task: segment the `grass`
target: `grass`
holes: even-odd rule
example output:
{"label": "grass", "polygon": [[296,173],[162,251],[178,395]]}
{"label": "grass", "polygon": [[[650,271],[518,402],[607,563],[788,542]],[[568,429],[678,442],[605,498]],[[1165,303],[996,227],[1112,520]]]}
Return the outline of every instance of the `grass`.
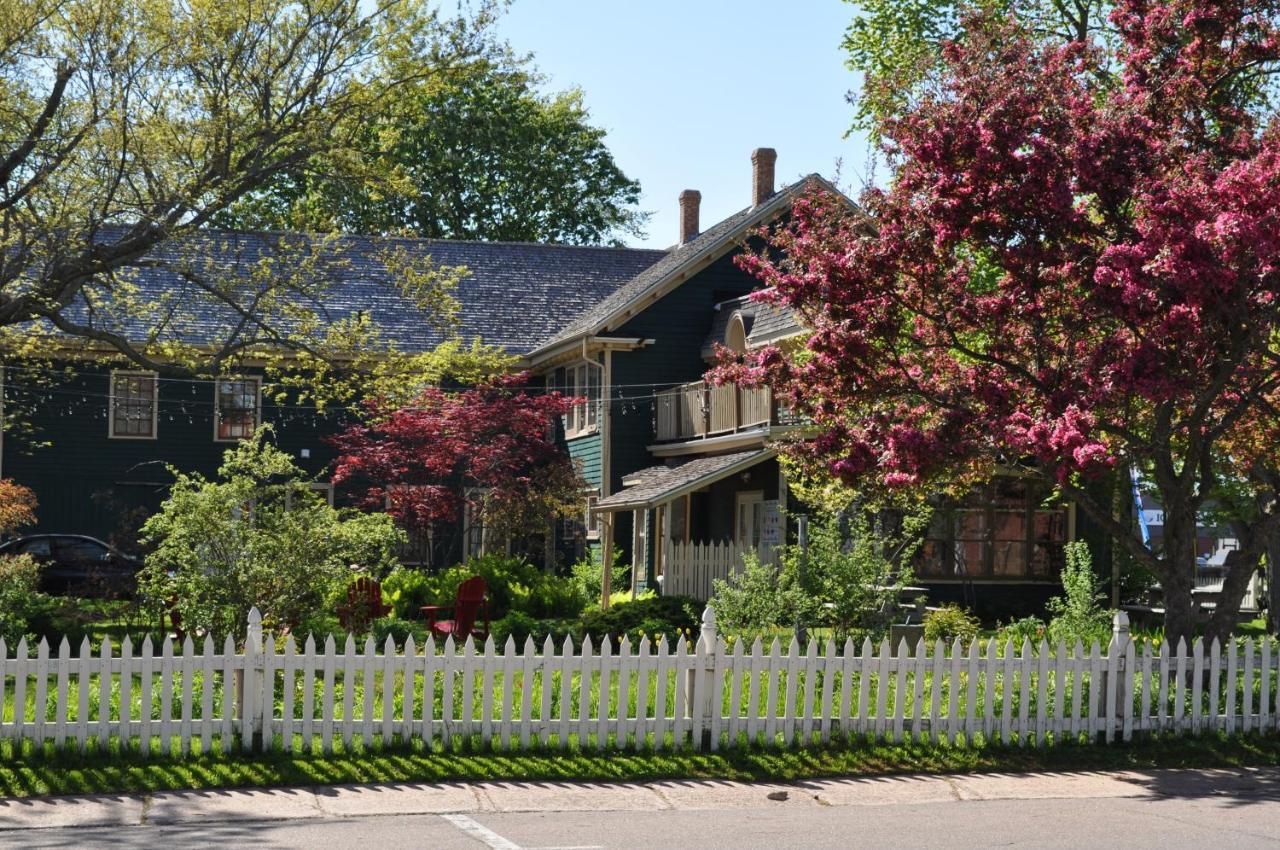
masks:
{"label": "grass", "polygon": [[1157,740],[1105,747],[1072,745],[1027,749],[996,746],[968,748],[930,746],[926,744],[883,745],[860,742],[801,749],[747,748],[717,753],[602,750],[507,753],[457,747],[449,751],[427,750],[420,745],[384,750],[377,747],[324,756],[294,756],[282,754],[174,757],[144,759],[135,754],[105,753],[101,755],[25,751],[0,760],[0,795],[10,797],[57,794],[145,792],[184,789],[217,789],[335,784],[480,781],[633,781],[677,779],[794,781],[833,776],[867,776],[920,773],[1060,771],[1265,766],[1280,764],[1280,737],[1209,737]]}

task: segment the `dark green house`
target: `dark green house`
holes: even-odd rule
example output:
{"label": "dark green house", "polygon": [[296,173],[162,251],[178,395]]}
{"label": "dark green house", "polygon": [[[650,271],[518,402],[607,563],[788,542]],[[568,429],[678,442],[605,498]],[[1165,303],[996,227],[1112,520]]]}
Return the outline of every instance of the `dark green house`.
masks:
{"label": "dark green house", "polygon": [[[796,508],[776,457],[777,441],[797,428],[766,390],[708,385],[702,380],[718,346],[741,352],[802,337],[804,330],[788,315],[747,298],[760,282],[740,269],[734,259],[753,246],[757,229],[786,215],[797,194],[811,187],[836,190],[817,174],[775,191],[773,150],[761,148],[752,154],[750,205],[726,219],[702,228],[697,191],[680,194],[680,242],[664,251],[546,245],[400,240],[402,249],[441,264],[465,265],[470,273],[458,290],[462,336],[505,347],[547,385],[586,399],[563,423],[564,439],[590,489],[587,516],[562,520],[550,531],[561,553],[596,545],[634,564],[634,586],[705,597],[748,548],[765,550],[786,540]],[[168,381],[154,375],[81,366],[71,382],[56,388],[32,385],[20,368],[5,373],[5,400],[33,402],[36,441],[5,439],[0,474],[34,488],[41,502],[41,531],[120,536],[160,502],[168,485],[165,464],[212,473],[225,446],[263,421],[275,422],[279,441],[324,487],[331,456],[323,437],[344,424],[344,414],[281,408],[265,401],[253,373],[219,381]],[[1093,535],[1070,505],[1050,506],[1023,479],[1003,478],[939,513],[916,571],[936,599],[964,599],[990,615],[1036,611],[1057,589],[1064,542]],[[429,350],[442,340],[421,313],[385,285],[372,240],[354,237],[337,241],[350,269],[325,309],[336,318],[366,313],[388,330],[403,351]],[[435,565],[449,564],[489,544],[463,518],[457,536],[431,542],[416,560]],[[218,241],[250,256],[271,250],[272,234],[217,234]],[[144,279],[157,295],[182,288],[182,281],[158,273]],[[1105,541],[1097,540],[1094,560],[1105,561]]]}

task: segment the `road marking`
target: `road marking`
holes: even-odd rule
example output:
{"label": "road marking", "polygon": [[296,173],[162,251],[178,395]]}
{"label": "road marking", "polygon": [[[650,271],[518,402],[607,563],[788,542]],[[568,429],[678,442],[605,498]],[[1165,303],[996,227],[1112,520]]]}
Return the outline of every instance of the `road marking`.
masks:
{"label": "road marking", "polygon": [[523,850],[519,846],[482,825],[467,815],[461,814],[446,814],[440,816],[465,833],[475,838],[494,850]]}
{"label": "road marking", "polygon": [[448,814],[440,816],[465,833],[475,838],[494,850],[604,850],[600,845],[570,845],[549,847],[523,848],[479,823],[469,816],[462,814]]}

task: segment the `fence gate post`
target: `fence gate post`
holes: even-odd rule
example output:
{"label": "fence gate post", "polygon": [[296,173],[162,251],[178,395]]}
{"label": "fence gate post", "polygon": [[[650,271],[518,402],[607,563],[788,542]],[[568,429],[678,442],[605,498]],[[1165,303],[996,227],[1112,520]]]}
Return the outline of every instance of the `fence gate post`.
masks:
{"label": "fence gate post", "polygon": [[696,658],[694,666],[689,670],[686,683],[687,717],[700,719],[701,737],[701,749],[708,749],[711,745],[712,733],[711,728],[712,712],[719,709],[711,705],[716,673],[718,640],[714,609],[708,604],[702,613],[700,635],[696,648]]}
{"label": "fence gate post", "polygon": [[240,735],[242,747],[247,742],[251,752],[261,752],[263,748],[262,699],[261,693],[263,672],[263,633],[260,613],[255,605],[249,612],[244,657],[244,665],[241,676],[237,702],[240,721]]}
{"label": "fence gate post", "polygon": [[1107,662],[1102,675],[1103,681],[1097,695],[1097,716],[1103,719],[1104,729],[1096,737],[1101,738],[1100,742],[1110,743],[1115,737],[1122,735],[1124,712],[1127,700],[1131,701],[1131,671],[1127,670],[1126,655],[1130,638],[1128,614],[1118,610],[1113,616],[1113,637],[1107,649]]}

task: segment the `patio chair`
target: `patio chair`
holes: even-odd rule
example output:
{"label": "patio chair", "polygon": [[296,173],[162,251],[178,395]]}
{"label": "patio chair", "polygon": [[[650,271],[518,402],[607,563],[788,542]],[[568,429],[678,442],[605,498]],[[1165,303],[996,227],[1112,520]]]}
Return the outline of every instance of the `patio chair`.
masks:
{"label": "patio chair", "polygon": [[340,623],[348,633],[364,632],[373,620],[385,616],[392,611],[391,606],[383,602],[380,582],[367,577],[359,577],[347,588],[347,602],[339,606],[337,611]]}
{"label": "patio chair", "polygon": [[[456,641],[464,641],[469,635],[481,640],[489,636],[490,626],[486,581],[481,577],[476,576],[466,580],[459,585],[454,606],[423,606],[421,610],[426,617],[432,634],[441,638],[453,636]],[[452,611],[453,619],[437,619],[443,611]],[[483,627],[477,625],[478,615],[482,615]]]}

